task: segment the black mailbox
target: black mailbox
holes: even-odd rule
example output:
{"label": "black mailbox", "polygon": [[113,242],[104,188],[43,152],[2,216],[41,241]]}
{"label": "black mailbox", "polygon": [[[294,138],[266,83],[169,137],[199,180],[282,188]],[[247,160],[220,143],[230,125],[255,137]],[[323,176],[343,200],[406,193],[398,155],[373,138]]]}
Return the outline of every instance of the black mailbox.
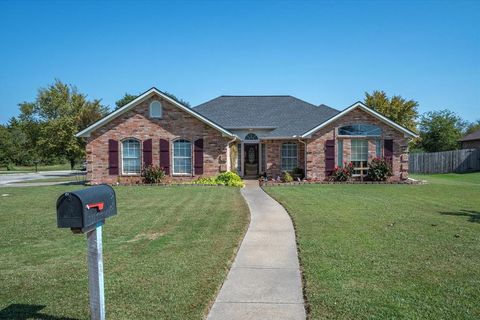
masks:
{"label": "black mailbox", "polygon": [[65,193],[60,196],[57,201],[57,224],[59,228],[71,228],[75,231],[87,232],[101,222],[106,218],[117,214],[116,204],[116,198],[115,193],[112,187],[108,185],[100,185]]}

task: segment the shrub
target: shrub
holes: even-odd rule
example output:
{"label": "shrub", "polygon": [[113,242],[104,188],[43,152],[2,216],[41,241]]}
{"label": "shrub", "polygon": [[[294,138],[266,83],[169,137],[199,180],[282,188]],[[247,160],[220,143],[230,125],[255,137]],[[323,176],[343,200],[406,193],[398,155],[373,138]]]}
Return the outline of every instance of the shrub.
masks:
{"label": "shrub", "polygon": [[220,174],[216,177],[217,181],[226,186],[229,186],[242,187],[245,185],[239,175],[233,172],[225,172]]}
{"label": "shrub", "polygon": [[369,164],[368,166],[367,177],[369,180],[376,181],[386,181],[391,175],[392,177],[392,169],[390,165],[386,159],[382,158],[374,158]]}
{"label": "shrub", "polygon": [[216,177],[203,177],[198,179],[194,181],[193,180],[193,184],[210,185],[224,185],[218,181]]}
{"label": "shrub", "polygon": [[354,170],[354,166],[351,162],[349,164],[345,163],[343,167],[340,167],[336,166],[332,174],[332,179],[335,181],[347,181],[351,179]]}
{"label": "shrub", "polygon": [[282,174],[282,181],[287,183],[288,182],[292,182],[293,180],[293,178],[288,171],[284,171]]}
{"label": "shrub", "polygon": [[163,168],[156,166],[151,165],[144,167],[142,170],[142,174],[141,174],[145,183],[150,184],[160,183],[164,180],[165,176],[165,172]]}
{"label": "shrub", "polygon": [[292,171],[292,175],[295,177],[298,177],[302,179],[304,178],[304,171],[303,169],[299,167],[295,167]]}

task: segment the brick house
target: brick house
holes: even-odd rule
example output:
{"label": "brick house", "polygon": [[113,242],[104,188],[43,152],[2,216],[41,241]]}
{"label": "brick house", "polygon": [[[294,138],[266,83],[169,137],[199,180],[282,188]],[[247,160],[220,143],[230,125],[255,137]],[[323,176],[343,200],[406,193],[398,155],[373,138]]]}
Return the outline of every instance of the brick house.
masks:
{"label": "brick house", "polygon": [[261,174],[276,178],[285,170],[300,168],[304,171],[307,178],[325,180],[337,165],[341,166],[345,162],[352,162],[356,168],[355,175],[361,175],[368,162],[375,157],[384,157],[391,161],[395,180],[408,179],[408,142],[415,134],[359,102],[340,112],[325,105],[316,106],[291,96],[221,96],[193,108],[186,107],[153,87],[122,108],[113,112],[76,135],[87,139],[87,179],[94,183],[133,183],[142,181],[140,175],[142,166],[151,164],[161,166],[172,180],[187,180],[205,176],[212,176],[225,171],[234,171],[245,177],[256,177]]}
{"label": "brick house", "polygon": [[477,130],[465,136],[459,140],[459,141],[461,145],[461,149],[480,149],[480,130]]}

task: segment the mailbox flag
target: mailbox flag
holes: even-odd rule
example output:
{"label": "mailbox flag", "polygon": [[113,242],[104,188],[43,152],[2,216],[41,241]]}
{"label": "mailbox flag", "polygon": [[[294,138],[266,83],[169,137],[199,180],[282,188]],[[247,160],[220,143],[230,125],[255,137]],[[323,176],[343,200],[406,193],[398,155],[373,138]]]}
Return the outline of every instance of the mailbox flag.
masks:
{"label": "mailbox flag", "polygon": [[195,175],[199,175],[203,174],[203,139],[197,139],[194,143],[194,173]]}
{"label": "mailbox flag", "polygon": [[144,166],[148,166],[152,165],[152,139],[148,139],[143,142],[143,158]]}
{"label": "mailbox flag", "polygon": [[117,175],[119,174],[119,170],[118,147],[118,141],[109,138],[108,143],[108,151],[109,175]]}
{"label": "mailbox flag", "polygon": [[165,172],[166,175],[169,175],[170,160],[169,149],[169,141],[164,139],[160,139],[160,167],[162,167]]}

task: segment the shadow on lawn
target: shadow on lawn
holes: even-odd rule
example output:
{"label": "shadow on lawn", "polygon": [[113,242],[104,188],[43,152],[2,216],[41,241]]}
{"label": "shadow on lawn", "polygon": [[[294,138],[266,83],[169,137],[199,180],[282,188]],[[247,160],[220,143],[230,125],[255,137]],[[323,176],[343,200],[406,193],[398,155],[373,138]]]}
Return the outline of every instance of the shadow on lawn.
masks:
{"label": "shadow on lawn", "polygon": [[77,320],[73,318],[59,317],[40,313],[38,312],[47,306],[41,305],[17,304],[12,304],[0,311],[0,319],[23,320],[31,319],[46,320]]}
{"label": "shadow on lawn", "polygon": [[468,210],[462,209],[456,212],[440,212],[440,214],[445,215],[458,216],[462,216],[469,217],[468,221],[471,222],[475,222],[480,223],[480,212],[478,211],[472,210]]}

